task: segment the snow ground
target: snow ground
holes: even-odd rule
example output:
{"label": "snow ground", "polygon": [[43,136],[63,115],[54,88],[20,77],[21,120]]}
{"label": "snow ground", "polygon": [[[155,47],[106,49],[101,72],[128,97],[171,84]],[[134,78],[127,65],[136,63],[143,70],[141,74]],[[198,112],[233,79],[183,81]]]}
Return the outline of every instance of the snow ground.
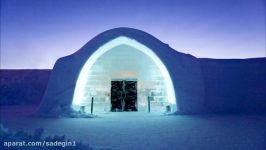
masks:
{"label": "snow ground", "polygon": [[152,113],[128,112],[120,112],[100,114],[95,118],[62,118],[58,119],[54,118],[44,118],[28,117],[24,115],[27,113],[9,113],[12,111],[5,111],[1,110],[1,121],[4,125],[4,126],[14,130],[24,130],[31,132],[35,129],[41,127],[45,129],[45,135],[65,135],[69,138],[77,141],[81,140],[85,143],[89,143],[92,147],[101,148],[107,148],[123,150],[139,150],[143,149],[154,150],[218,150],[261,150],[265,149],[266,118],[262,115],[194,115],[168,116]]}

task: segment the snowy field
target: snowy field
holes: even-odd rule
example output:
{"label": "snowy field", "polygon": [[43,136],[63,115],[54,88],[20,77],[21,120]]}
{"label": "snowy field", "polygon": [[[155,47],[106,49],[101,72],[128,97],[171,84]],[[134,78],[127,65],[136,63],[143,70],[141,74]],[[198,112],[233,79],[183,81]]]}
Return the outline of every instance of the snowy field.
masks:
{"label": "snowy field", "polygon": [[123,112],[100,114],[95,118],[63,118],[59,119],[53,118],[44,118],[28,117],[25,115],[34,109],[20,109],[2,108],[1,110],[1,121],[5,127],[7,127],[13,130],[24,130],[30,132],[37,128],[41,127],[45,129],[45,135],[65,135],[69,138],[77,141],[81,140],[85,143],[89,143],[92,147],[101,148],[107,148],[123,150],[139,150],[143,149],[154,150],[239,150],[261,150],[265,149],[265,143],[266,121],[265,116],[261,115],[195,115],[167,116],[153,113]]}

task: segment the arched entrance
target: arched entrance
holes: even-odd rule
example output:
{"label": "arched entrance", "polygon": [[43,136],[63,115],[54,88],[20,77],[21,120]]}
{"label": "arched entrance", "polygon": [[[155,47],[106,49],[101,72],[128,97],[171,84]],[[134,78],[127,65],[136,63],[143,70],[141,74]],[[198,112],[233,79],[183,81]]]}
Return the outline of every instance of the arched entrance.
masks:
{"label": "arched entrance", "polygon": [[120,36],[106,43],[93,53],[83,66],[77,80],[72,103],[72,107],[77,110],[79,110],[81,105],[86,107],[85,111],[89,112],[92,96],[94,99],[94,105],[95,111],[115,111],[115,109],[125,111],[129,110],[130,111],[146,111],[148,108],[148,96],[151,104],[151,111],[165,111],[165,107],[169,105],[172,106],[173,112],[176,108],[176,99],[173,84],[170,76],[164,64],[159,58],[151,49],[135,40],[124,36]]}

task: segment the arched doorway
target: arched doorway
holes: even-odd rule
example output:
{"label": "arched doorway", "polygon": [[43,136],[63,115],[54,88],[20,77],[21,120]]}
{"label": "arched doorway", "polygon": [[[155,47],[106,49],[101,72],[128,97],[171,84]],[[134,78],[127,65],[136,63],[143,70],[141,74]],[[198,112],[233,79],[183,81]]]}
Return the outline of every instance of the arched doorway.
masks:
{"label": "arched doorway", "polygon": [[[82,106],[86,107],[85,111],[89,111],[92,96],[94,100],[95,111],[114,111],[114,107],[123,111],[132,107],[131,111],[134,111],[134,104],[137,111],[146,111],[148,108],[148,95],[150,102],[152,111],[160,112],[165,111],[165,107],[171,105],[173,110],[176,109],[176,99],[173,84],[170,76],[164,64],[159,58],[151,49],[135,40],[124,36],[120,36],[106,43],[93,53],[83,66],[77,80],[72,103],[73,108],[77,110]],[[123,101],[120,103],[116,103],[118,98],[115,101],[115,97],[122,97]],[[130,104],[123,102],[124,101],[130,101]],[[131,100],[127,97],[131,94]],[[114,90],[114,85],[118,88]],[[135,92],[131,92],[135,90]]]}

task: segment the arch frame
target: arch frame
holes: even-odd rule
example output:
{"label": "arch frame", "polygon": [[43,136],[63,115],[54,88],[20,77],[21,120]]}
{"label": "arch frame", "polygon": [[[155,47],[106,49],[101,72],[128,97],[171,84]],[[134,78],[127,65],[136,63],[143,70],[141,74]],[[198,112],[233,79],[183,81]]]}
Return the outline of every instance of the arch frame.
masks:
{"label": "arch frame", "polygon": [[72,106],[77,106],[81,104],[84,96],[85,88],[88,78],[87,76],[90,72],[91,68],[96,61],[104,54],[110,50],[120,45],[125,45],[130,46],[142,52],[150,58],[152,59],[152,60],[157,66],[161,72],[163,76],[165,82],[167,94],[168,103],[172,106],[173,111],[176,111],[178,107],[176,105],[176,95],[173,82],[169,73],[166,67],[159,57],[154,53],[152,49],[151,49],[145,45],[133,39],[126,36],[119,36],[107,42],[101,46],[95,51],[92,54],[85,62],[82,67],[78,75],[72,101]]}

